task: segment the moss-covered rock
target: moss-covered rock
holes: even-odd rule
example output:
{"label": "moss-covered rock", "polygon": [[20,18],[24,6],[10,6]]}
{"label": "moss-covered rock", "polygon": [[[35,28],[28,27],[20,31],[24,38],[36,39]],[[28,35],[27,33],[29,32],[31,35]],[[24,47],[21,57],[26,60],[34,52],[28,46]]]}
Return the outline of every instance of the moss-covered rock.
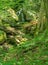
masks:
{"label": "moss-covered rock", "polygon": [[3,44],[7,37],[6,38],[6,33],[4,31],[0,30],[0,44]]}

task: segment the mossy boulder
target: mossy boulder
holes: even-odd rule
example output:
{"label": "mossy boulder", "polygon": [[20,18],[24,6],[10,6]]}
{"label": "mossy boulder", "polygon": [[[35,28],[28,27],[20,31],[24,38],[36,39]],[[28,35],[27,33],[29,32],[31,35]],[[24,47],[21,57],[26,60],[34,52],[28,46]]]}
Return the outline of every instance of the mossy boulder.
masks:
{"label": "mossy boulder", "polygon": [[0,44],[3,44],[7,37],[6,38],[6,33],[4,31],[0,30]]}

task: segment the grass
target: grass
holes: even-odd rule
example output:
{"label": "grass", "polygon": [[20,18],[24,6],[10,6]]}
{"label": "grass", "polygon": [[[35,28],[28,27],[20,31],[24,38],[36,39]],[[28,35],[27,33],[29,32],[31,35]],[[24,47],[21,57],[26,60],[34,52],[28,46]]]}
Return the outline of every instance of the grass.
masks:
{"label": "grass", "polygon": [[28,65],[48,65],[48,36],[47,31],[43,33],[39,36],[35,36],[37,37],[33,38],[33,40],[29,40],[25,42],[23,42],[25,43],[16,47],[12,46],[6,51],[6,49],[5,49],[0,46],[0,65],[25,65],[23,64]]}
{"label": "grass", "polygon": [[[0,47],[0,65],[48,65],[48,29],[44,31],[45,30],[41,30],[41,31],[35,28],[34,30],[33,28],[29,26],[28,30],[24,28],[27,26],[25,25],[29,25],[29,22],[31,25],[30,20],[32,20],[33,22],[34,18],[34,14],[36,19],[37,17],[37,21],[38,19],[41,20],[41,25],[39,27],[41,26],[42,28],[42,23],[44,24],[45,21],[45,25],[46,23],[46,17],[48,13],[47,14],[48,8],[45,7],[47,7],[47,3],[46,2],[44,6],[43,4],[44,0],[43,2],[39,0],[34,1],[32,0],[33,1],[29,0],[31,1],[25,0],[24,1],[20,0],[17,1],[13,0],[15,1],[11,0],[10,1],[8,0],[9,1],[5,0],[4,1],[2,0],[0,2],[0,44],[1,42]],[[17,32],[14,32],[17,34],[13,34],[13,29],[11,32],[10,28],[11,26],[11,30],[13,28],[15,28]],[[22,38],[25,39],[23,38],[27,39],[26,41],[22,41]],[[16,15],[19,15],[17,16],[19,19],[17,22]],[[7,10],[10,10],[11,7],[11,14],[10,11]],[[45,28],[46,28],[46,24],[44,27]],[[7,37],[6,39],[6,35],[7,33]],[[35,27],[34,24],[33,27]],[[1,43],[2,41],[3,43],[3,44]],[[21,15],[21,20],[20,18]],[[9,33],[8,31],[9,28]],[[14,12],[15,10],[15,14]],[[42,12],[42,16],[41,14]],[[45,15],[45,19],[44,17]],[[42,22],[43,20],[44,22]],[[21,30],[21,34],[20,32]],[[14,42],[15,41],[17,42]],[[20,42],[21,41],[23,42]]]}

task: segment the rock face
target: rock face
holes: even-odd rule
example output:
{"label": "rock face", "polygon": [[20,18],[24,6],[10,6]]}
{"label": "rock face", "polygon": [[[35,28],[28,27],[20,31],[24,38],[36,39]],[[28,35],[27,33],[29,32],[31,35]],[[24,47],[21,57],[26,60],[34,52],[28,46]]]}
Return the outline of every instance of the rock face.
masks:
{"label": "rock face", "polygon": [[4,31],[0,30],[0,45],[3,44],[6,39],[6,33]]}

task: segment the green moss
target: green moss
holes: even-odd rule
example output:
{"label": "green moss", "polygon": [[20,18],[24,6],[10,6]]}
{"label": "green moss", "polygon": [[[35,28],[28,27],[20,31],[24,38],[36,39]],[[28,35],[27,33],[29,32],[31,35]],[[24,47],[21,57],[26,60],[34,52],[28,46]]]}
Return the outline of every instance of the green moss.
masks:
{"label": "green moss", "polygon": [[0,44],[2,44],[6,39],[6,33],[5,32],[0,30]]}

